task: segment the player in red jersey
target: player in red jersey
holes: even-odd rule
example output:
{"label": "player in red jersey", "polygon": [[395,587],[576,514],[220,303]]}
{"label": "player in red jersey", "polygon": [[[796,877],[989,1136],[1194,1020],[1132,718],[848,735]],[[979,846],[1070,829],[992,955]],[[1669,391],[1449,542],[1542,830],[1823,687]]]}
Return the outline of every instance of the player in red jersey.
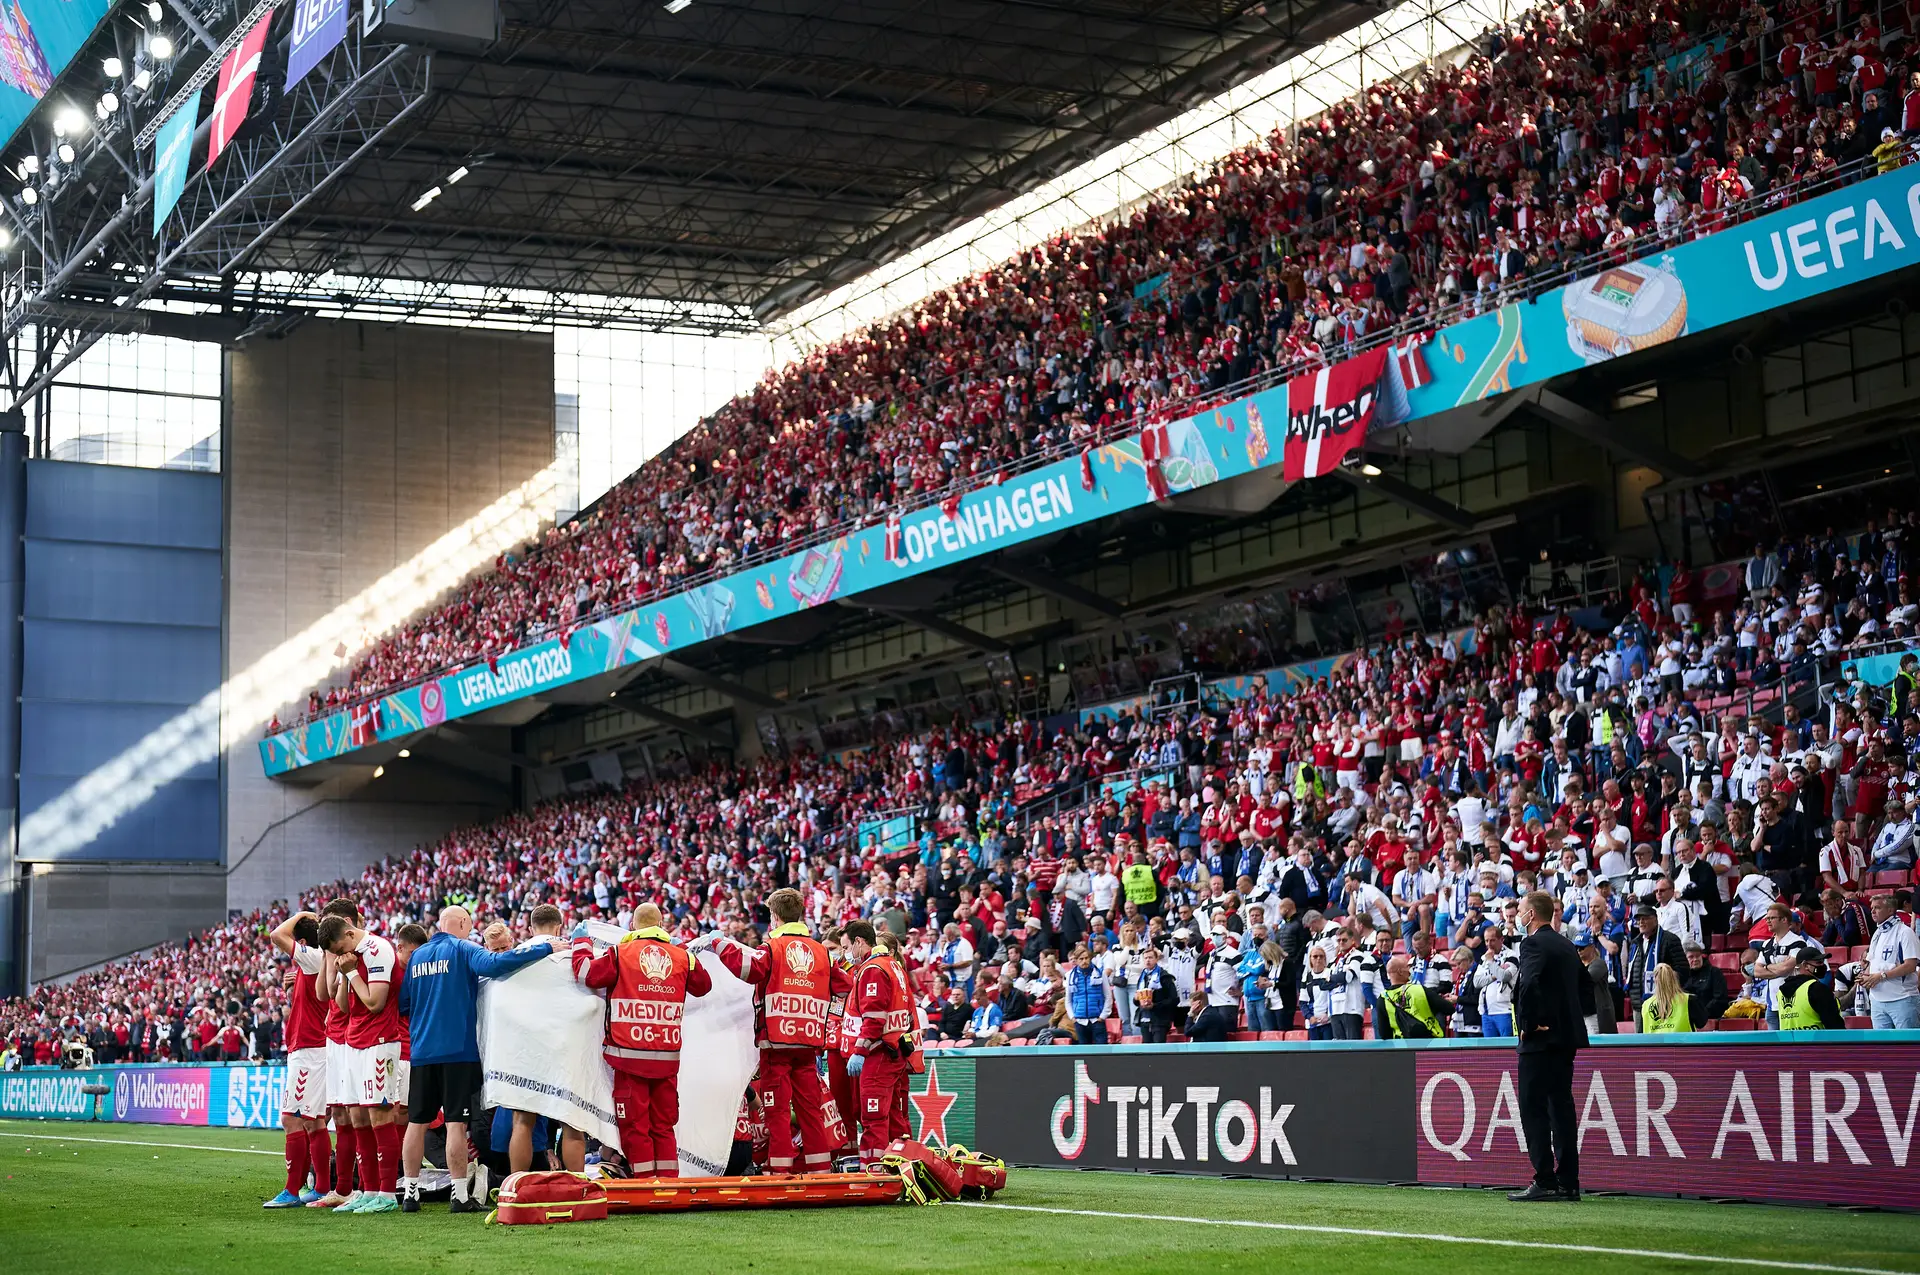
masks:
{"label": "player in red jersey", "polygon": [[[318,976],[327,960],[318,948],[318,917],[304,910],[289,917],[268,936],[276,949],[292,959],[285,1031],[287,1070],[283,1088],[282,1123],[286,1140],[286,1183],[280,1193],[266,1203],[267,1208],[289,1208],[313,1203],[330,1192],[332,1151],[326,1130],[328,1103],[326,1012],[319,990]],[[306,1188],[310,1169],[314,1178],[314,1189]]]}
{"label": "player in red jersey", "polygon": [[[348,1013],[336,996],[339,984],[335,962],[322,951],[319,971],[316,977],[316,991],[324,1007],[325,1096],[333,1132],[335,1156],[330,1189],[306,1207],[332,1209],[351,1202],[356,1196],[359,1132],[351,1121],[346,1084],[345,1056]],[[335,898],[322,907],[321,920],[337,915],[356,925],[360,922],[357,905],[350,899]]]}
{"label": "player in red jersey", "polygon": [[402,1064],[403,1026],[394,992],[398,957],[392,943],[338,916],[330,916],[320,924],[320,946],[333,957],[338,985],[335,996],[348,1012],[345,1066],[350,1117],[359,1141],[358,1167],[363,1189],[360,1198],[339,1207],[336,1212],[375,1213],[399,1211],[396,1191],[402,1128],[394,1124],[394,1104],[404,1103]]}

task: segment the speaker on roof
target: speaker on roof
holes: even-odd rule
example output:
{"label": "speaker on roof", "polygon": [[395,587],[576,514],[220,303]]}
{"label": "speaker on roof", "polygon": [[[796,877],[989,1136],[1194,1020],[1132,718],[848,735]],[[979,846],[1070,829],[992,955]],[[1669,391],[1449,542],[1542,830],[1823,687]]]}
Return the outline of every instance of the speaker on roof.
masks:
{"label": "speaker on roof", "polygon": [[464,53],[476,53],[486,50],[498,40],[501,32],[501,15],[498,0],[361,0],[363,33],[381,40]]}

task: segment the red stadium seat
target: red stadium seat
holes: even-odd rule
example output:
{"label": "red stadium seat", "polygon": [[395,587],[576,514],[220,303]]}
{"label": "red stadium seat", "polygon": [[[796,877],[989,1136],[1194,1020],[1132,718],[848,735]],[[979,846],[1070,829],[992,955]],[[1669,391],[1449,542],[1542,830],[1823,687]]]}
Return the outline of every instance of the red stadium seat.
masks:
{"label": "red stadium seat", "polygon": [[1843,1018],[1845,1028],[1849,1030],[1869,1030],[1872,1026],[1871,1016],[1848,1015]]}
{"label": "red stadium seat", "polygon": [[1913,878],[1911,870],[1891,869],[1878,871],[1869,875],[1868,884],[1873,887],[1890,887],[1897,888],[1909,884]]}
{"label": "red stadium seat", "polygon": [[1712,952],[1708,958],[1710,964],[1719,969],[1729,971],[1738,971],[1740,967],[1740,954],[1735,952],[1723,952]]}
{"label": "red stadium seat", "polygon": [[1261,1037],[1260,1033],[1241,1031],[1229,1033],[1229,1040],[1235,1042],[1257,1042]]}
{"label": "red stadium seat", "polygon": [[1293,1029],[1284,1033],[1286,1041],[1305,1041],[1310,1039],[1309,1031],[1302,1029]]}
{"label": "red stadium seat", "polygon": [[1288,1033],[1268,1030],[1258,1033],[1258,1039],[1262,1041],[1282,1041],[1287,1037]]}
{"label": "red stadium seat", "polygon": [[1765,1026],[1765,1019],[1744,1019],[1722,1018],[1713,1021],[1711,1025],[1714,1030],[1721,1031],[1748,1031],[1759,1030]]}

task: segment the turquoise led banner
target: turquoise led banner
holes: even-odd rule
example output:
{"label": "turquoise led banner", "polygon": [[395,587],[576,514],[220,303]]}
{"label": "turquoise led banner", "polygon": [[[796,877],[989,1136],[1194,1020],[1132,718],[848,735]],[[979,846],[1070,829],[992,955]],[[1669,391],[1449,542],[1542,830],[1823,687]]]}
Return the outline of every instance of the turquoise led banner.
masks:
{"label": "turquoise led banner", "polygon": [[[384,697],[357,716],[344,712],[263,739],[260,748],[266,773],[277,774],[759,624],[1151,502],[1137,437],[1095,449],[1092,491],[1084,486],[1077,456],[965,493],[951,517],[935,506],[906,514],[895,531],[880,523],[778,560],[627,611],[583,629]],[[1385,421],[1426,417],[1920,263],[1920,164],[1838,190],[1637,262],[1617,264],[1572,284],[1452,325],[1422,348],[1431,380],[1407,390],[1395,373],[1382,382]],[[1281,464],[1289,390],[1285,384],[1170,424],[1160,471],[1171,494]]]}

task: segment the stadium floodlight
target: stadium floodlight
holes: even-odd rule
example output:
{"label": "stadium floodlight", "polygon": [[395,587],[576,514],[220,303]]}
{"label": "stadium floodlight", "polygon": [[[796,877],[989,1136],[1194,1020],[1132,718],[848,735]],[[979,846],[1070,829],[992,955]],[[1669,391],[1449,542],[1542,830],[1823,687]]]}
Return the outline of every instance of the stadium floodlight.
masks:
{"label": "stadium floodlight", "polygon": [[29,206],[37,204],[39,197],[37,189],[31,186],[27,186],[20,191],[20,198],[23,203]]}
{"label": "stadium floodlight", "polygon": [[161,61],[170,60],[174,53],[174,46],[170,38],[164,34],[156,33],[150,38],[149,49],[155,59]]}
{"label": "stadium floodlight", "polygon": [[417,198],[411,205],[411,210],[415,212],[421,211],[442,193],[442,187],[434,186]]}
{"label": "stadium floodlight", "polygon": [[156,23],[162,20],[164,13],[163,5],[157,0],[149,0],[146,9],[149,20]]}
{"label": "stadium floodlight", "polygon": [[152,71],[145,67],[140,67],[135,73],[132,79],[132,85],[136,90],[145,91],[152,83]]}
{"label": "stadium floodlight", "polygon": [[57,157],[61,163],[71,165],[76,157],[76,150],[70,142],[61,141],[56,150]]}
{"label": "stadium floodlight", "polygon": [[3,226],[0,226],[0,252],[11,247],[13,242],[13,237],[12,232]]}
{"label": "stadium floodlight", "polygon": [[41,162],[37,154],[28,154],[22,160],[20,166],[21,173],[25,175],[37,174],[40,170]]}
{"label": "stadium floodlight", "polygon": [[110,56],[103,60],[103,70],[106,76],[112,79],[116,79],[122,76],[124,72],[124,64],[118,56]]}
{"label": "stadium floodlight", "polygon": [[664,7],[669,14],[677,14],[690,7],[692,0],[668,0]]}
{"label": "stadium floodlight", "polygon": [[385,765],[377,765],[373,772],[373,778],[377,779],[383,776],[385,772]]}
{"label": "stadium floodlight", "polygon": [[398,752],[397,756],[403,759],[411,757],[410,749],[405,748],[401,748]]}
{"label": "stadium floodlight", "polygon": [[1364,463],[1358,467],[1359,473],[1365,477],[1374,478],[1381,476],[1382,470],[1376,465],[1369,463]]}
{"label": "stadium floodlight", "polygon": [[445,181],[448,186],[457,183],[469,174],[470,170],[467,166],[462,165],[449,174]]}
{"label": "stadium floodlight", "polygon": [[56,136],[78,136],[84,134],[89,126],[85,113],[77,107],[66,106],[57,113],[54,120],[54,129]]}
{"label": "stadium floodlight", "polygon": [[109,115],[117,111],[121,104],[119,96],[110,91],[103,94],[100,100],[100,104]]}

